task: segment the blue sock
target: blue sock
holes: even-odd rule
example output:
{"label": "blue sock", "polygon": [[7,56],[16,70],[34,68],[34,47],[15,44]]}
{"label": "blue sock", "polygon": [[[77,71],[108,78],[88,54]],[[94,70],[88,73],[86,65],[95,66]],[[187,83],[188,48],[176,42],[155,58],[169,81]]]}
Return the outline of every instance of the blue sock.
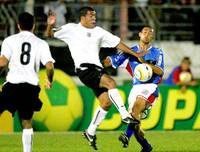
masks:
{"label": "blue sock", "polygon": [[131,124],[128,124],[128,126],[125,132],[129,140],[131,137],[134,133],[134,132],[133,128]]}
{"label": "blue sock", "polygon": [[148,143],[147,139],[143,138],[144,137],[139,137],[139,136],[135,134],[135,136],[137,140],[144,149],[148,149],[152,146]]}

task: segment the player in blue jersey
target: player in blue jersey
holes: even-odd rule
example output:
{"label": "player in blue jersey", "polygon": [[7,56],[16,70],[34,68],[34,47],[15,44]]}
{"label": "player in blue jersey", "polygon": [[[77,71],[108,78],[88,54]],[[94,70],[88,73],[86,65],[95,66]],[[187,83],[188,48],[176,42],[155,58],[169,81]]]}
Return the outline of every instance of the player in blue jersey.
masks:
{"label": "player in blue jersey", "polygon": [[[148,53],[144,56],[140,58],[133,57],[127,54],[123,53],[118,53],[109,57],[108,56],[104,62],[104,66],[108,66],[112,65],[115,69],[123,65],[127,70],[132,77],[132,82],[133,86],[130,92],[128,99],[129,107],[129,111],[134,119],[134,123],[129,124],[125,132],[120,135],[119,140],[123,143],[123,147],[127,147],[130,139],[133,134],[142,147],[142,151],[147,152],[151,151],[152,147],[144,136],[144,134],[140,127],[140,120],[144,115],[146,110],[151,107],[158,97],[158,85],[162,79],[164,68],[163,53],[161,49],[152,46],[151,43],[154,33],[152,28],[148,26],[144,26],[139,33],[139,44],[132,47],[133,52],[141,52],[144,50],[148,50]],[[146,63],[150,65],[153,71],[153,75],[151,79],[146,82],[141,82],[135,78],[133,72],[136,66],[142,63]]]}

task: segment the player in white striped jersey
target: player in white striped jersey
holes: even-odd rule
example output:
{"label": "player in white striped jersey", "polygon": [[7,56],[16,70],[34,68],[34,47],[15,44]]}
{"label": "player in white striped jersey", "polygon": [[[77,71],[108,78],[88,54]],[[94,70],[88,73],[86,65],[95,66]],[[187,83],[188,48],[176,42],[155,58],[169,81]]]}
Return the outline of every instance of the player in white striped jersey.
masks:
{"label": "player in white striped jersey", "polygon": [[48,81],[47,79],[46,86],[47,88],[51,88],[54,72],[54,65],[53,67],[54,60],[51,55],[49,47],[47,43],[36,36],[33,33],[35,26],[35,22],[34,18],[31,14],[24,12],[19,15],[17,25],[20,32],[17,34],[12,35],[8,37],[3,41],[1,49],[0,64],[0,68],[8,66],[8,72],[6,78],[6,83],[3,85],[2,92],[0,92],[0,115],[3,111],[8,110],[14,115],[17,110],[22,124],[23,130],[22,136],[23,150],[25,152],[32,152],[32,138],[33,134],[32,123],[32,118],[34,111],[38,111],[42,108],[42,103],[39,98],[39,94],[40,90],[38,73],[40,68],[40,62],[46,67],[47,75]]}

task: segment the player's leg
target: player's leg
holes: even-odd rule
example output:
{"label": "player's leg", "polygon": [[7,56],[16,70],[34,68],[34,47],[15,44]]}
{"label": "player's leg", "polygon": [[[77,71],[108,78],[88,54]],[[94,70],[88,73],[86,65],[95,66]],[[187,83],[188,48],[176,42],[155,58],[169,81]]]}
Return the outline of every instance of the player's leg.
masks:
{"label": "player's leg", "polygon": [[7,103],[11,100],[8,98],[10,95],[11,94],[7,91],[8,89],[7,90],[8,86],[8,85],[4,85],[1,89],[0,87],[0,117],[2,113],[6,110],[7,110],[8,104],[10,103]]}
{"label": "player's leg", "polygon": [[107,92],[103,92],[98,98],[100,103],[100,106],[98,106],[95,112],[92,120],[88,128],[88,133],[91,135],[95,135],[96,130],[97,128],[104,119],[105,118],[108,111],[111,106],[111,102],[110,102],[107,94],[108,94]]}
{"label": "player's leg", "polygon": [[100,67],[93,64],[87,64],[85,63],[80,65],[80,68],[76,69],[77,73],[77,74],[82,82],[87,86],[94,90],[94,89],[99,88],[103,88],[108,90],[109,98],[110,98],[110,102],[112,101],[114,105],[115,105],[122,116],[122,119],[128,123],[131,121],[130,118],[130,114],[127,112],[122,99],[117,89],[116,88],[116,84],[114,80],[108,75],[106,73],[103,68]]}
{"label": "player's leg", "polygon": [[[149,103],[144,97],[140,96],[138,96],[135,103],[134,104],[132,111],[132,115],[135,119],[140,120],[140,115],[147,107]],[[147,152],[152,150],[152,148],[150,144],[148,142],[146,138],[144,138],[144,134],[140,127],[139,123],[138,125],[133,126],[132,130],[134,130],[134,135],[139,144],[142,146],[143,150],[143,151],[147,151]]]}
{"label": "player's leg", "polygon": [[[124,133],[123,133],[119,136],[119,140],[122,142],[123,146],[123,147],[127,147],[130,139],[132,135],[135,135],[136,137],[141,137],[142,139],[144,138],[144,134],[142,130],[140,128],[140,123],[141,113],[143,113],[144,109],[148,108],[150,106],[149,102],[147,102],[148,97],[152,94],[151,93],[155,91],[155,89],[153,89],[145,92],[149,92],[149,94],[143,95],[143,90],[149,88],[146,86],[141,85],[137,85],[132,87],[128,100],[129,104],[129,111],[132,115],[134,117],[135,123],[132,123],[127,126],[127,128]],[[151,88],[153,88],[152,86]],[[138,139],[140,138],[136,138]]]}
{"label": "player's leg", "polygon": [[100,106],[98,107],[97,108],[95,112],[91,122],[88,128],[84,133],[84,135],[90,143],[91,146],[96,150],[97,150],[96,141],[96,130],[97,128],[100,124],[105,118],[108,111],[112,103],[110,102],[108,97],[107,92],[105,92],[101,93],[98,97],[98,98],[100,102]]}
{"label": "player's leg", "polygon": [[129,119],[130,117],[130,115],[126,109],[124,105],[123,99],[122,98],[120,94],[119,93],[118,89],[116,87],[116,83],[111,77],[106,74],[103,74],[101,77],[100,83],[100,87],[104,87],[108,89],[108,95],[111,102],[112,100],[112,102],[120,113],[122,118],[122,121],[126,123],[130,123],[131,119]]}
{"label": "player's leg", "polygon": [[30,120],[23,120],[22,118],[22,126],[23,128],[22,135],[23,151],[24,152],[32,152],[32,148],[33,136],[33,131],[31,118]]}
{"label": "player's leg", "polygon": [[132,124],[131,123],[129,124],[128,125],[124,133],[121,133],[121,134],[118,139],[119,139],[119,142],[120,140],[123,146],[123,148],[127,148],[128,147],[131,136],[134,134],[134,131],[131,126]]}
{"label": "player's leg", "polygon": [[18,106],[18,111],[19,117],[21,121],[23,129],[22,134],[22,140],[23,148],[23,152],[32,152],[33,136],[32,119],[34,111],[38,111],[41,109],[42,105],[41,100],[40,102],[39,95],[40,89],[38,86],[34,86],[30,84],[26,83],[22,84],[19,85],[17,101],[19,101],[16,103],[20,103],[20,106]]}
{"label": "player's leg", "polygon": [[84,68],[80,68],[76,69],[77,74],[81,81],[88,87],[92,89],[95,94],[95,96],[99,99],[100,103],[100,105],[96,110],[94,114],[93,118],[88,128],[83,132],[83,136],[88,140],[90,145],[96,150],[97,150],[96,141],[96,130],[100,123],[102,122],[106,115],[108,110],[112,104],[108,97],[106,88],[100,88],[100,86],[99,85],[101,76],[104,72],[102,68],[92,64],[83,64],[80,66]]}
{"label": "player's leg", "polygon": [[23,152],[32,152],[32,148],[33,136],[32,119],[33,114],[33,110],[28,108],[26,110],[25,107],[28,107],[23,105],[19,108],[18,112],[19,116],[19,117],[21,121],[22,129],[23,127],[22,134],[22,140],[23,148]]}

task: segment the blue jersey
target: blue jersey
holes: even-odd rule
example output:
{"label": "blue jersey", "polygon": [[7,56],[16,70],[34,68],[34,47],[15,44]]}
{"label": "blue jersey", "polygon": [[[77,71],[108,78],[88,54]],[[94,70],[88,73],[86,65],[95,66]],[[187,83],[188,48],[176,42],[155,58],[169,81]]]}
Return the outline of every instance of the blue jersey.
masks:
{"label": "blue jersey", "polygon": [[[137,65],[142,63],[138,60],[138,58],[128,54],[122,53],[117,53],[117,54],[110,56],[110,57],[112,64],[113,67],[116,68],[125,63],[126,61],[126,68],[129,73],[132,77],[132,81],[133,85],[138,84],[150,83],[159,84],[162,80],[162,76],[164,75],[161,76],[154,73],[153,74],[152,78],[146,82],[142,82],[135,78],[134,75],[134,70]],[[148,53],[142,57],[147,63],[150,63],[160,68],[163,72],[164,74],[164,67],[163,52],[161,49],[153,47],[151,47],[148,49],[149,53]],[[138,53],[142,50],[139,49],[139,46],[136,45],[131,48],[134,52]]]}

